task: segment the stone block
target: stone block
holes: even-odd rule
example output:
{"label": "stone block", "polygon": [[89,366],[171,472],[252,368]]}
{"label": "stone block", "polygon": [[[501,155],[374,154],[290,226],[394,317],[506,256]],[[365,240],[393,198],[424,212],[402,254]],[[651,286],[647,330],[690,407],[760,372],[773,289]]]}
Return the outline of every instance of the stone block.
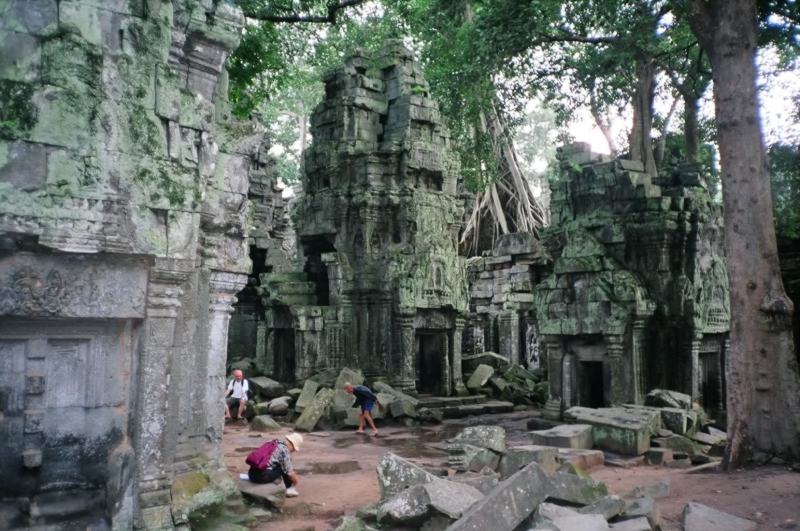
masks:
{"label": "stone block", "polygon": [[580,407],[573,407],[565,412],[565,417],[594,427],[592,432],[595,448],[625,455],[631,455],[636,456],[644,454],[650,446],[650,437],[653,425],[658,413],[646,410],[618,408],[607,408],[595,409]]}
{"label": "stone block", "polygon": [[456,520],[472,505],[484,496],[481,493],[469,485],[438,479],[429,483],[408,488],[381,504],[377,513],[377,520],[382,525],[402,525],[419,527],[428,519],[437,515],[443,515]]}
{"label": "stone block", "polygon": [[410,402],[415,406],[419,404],[419,400],[400,391],[396,390],[389,385],[383,382],[375,382],[373,385],[373,391],[377,393],[386,393],[394,396],[398,399],[403,399]]}
{"label": "stone block", "polygon": [[487,384],[488,380],[494,375],[494,368],[491,366],[482,364],[478,366],[467,382],[466,387],[472,391],[477,391]]}
{"label": "stone block", "polygon": [[692,405],[690,396],[676,391],[656,389],[649,393],[645,398],[645,405],[662,408],[675,408],[687,411],[691,409]]}
{"label": "stone block", "polygon": [[605,457],[602,451],[598,450],[575,449],[559,448],[558,451],[560,463],[571,463],[579,467],[584,470],[589,470],[604,466]]}
{"label": "stone block", "polygon": [[292,401],[290,397],[286,396],[273,399],[268,403],[267,410],[269,414],[277,416],[282,416],[286,415],[289,411],[290,406]]}
{"label": "stone block", "polygon": [[609,520],[623,512],[626,506],[625,500],[618,496],[614,495],[609,495],[598,500],[592,504],[582,508],[578,511],[582,514],[600,514],[605,520]]}
{"label": "stone block", "polygon": [[472,477],[456,476],[448,478],[451,481],[453,481],[467,484],[473,487],[485,495],[492,491],[499,483],[499,475],[493,472],[488,474],[484,474]]}
{"label": "stone block", "polygon": [[591,515],[577,514],[579,515],[561,516],[551,521],[554,528],[559,531],[609,531],[609,526],[602,516],[593,514]]}
{"label": "stone block", "polygon": [[283,386],[274,380],[261,376],[263,377],[249,378],[248,381],[250,386],[250,390],[255,394],[268,398],[277,398],[283,396]]}
{"label": "stone block", "polygon": [[595,481],[590,478],[582,477],[574,474],[562,472],[556,472],[548,476],[554,487],[548,496],[553,499],[569,503],[574,503],[584,505],[591,505],[608,494],[607,488],[605,483]]}
{"label": "stone block", "polygon": [[382,500],[389,499],[404,490],[414,486],[421,485],[434,481],[436,477],[422,468],[396,455],[389,452],[384,455],[378,465],[377,469],[378,481]]}
{"label": "stone block", "polygon": [[364,377],[361,373],[348,368],[343,368],[340,372],[338,377],[334,385],[334,389],[339,390],[344,389],[345,383],[350,383],[355,386],[358,385],[362,385],[364,382]]}
{"label": "stone block", "polygon": [[506,451],[505,438],[505,429],[499,426],[476,426],[465,428],[454,437],[450,442],[468,444],[479,447],[489,449],[499,454],[501,454]]}
{"label": "stone block", "polygon": [[335,529],[335,531],[365,531],[366,525],[360,518],[351,516],[343,516],[340,523]]}
{"label": "stone block", "polygon": [[280,510],[285,502],[285,488],[282,484],[278,485],[273,483],[265,484],[259,484],[240,479],[238,482],[238,487],[244,497],[267,509],[274,510]]}
{"label": "stone block", "polygon": [[295,410],[300,413],[313,402],[314,397],[319,389],[319,384],[312,380],[306,380],[295,405]]}
{"label": "stone block", "polygon": [[476,472],[486,467],[493,470],[497,468],[501,455],[485,448],[463,443],[453,442],[448,443],[448,466],[458,471],[472,471]]}
{"label": "stone block", "polygon": [[689,418],[686,410],[668,407],[665,407],[660,409],[661,418],[663,427],[678,435],[683,435],[687,432],[689,425]]}
{"label": "stone block", "polygon": [[503,356],[493,352],[485,352],[480,354],[462,357],[462,370],[465,374],[474,373],[478,366],[483,365],[487,365],[496,369],[498,373],[502,373],[506,371],[511,364],[509,360]]}
{"label": "stone block", "polygon": [[576,509],[562,506],[546,502],[542,502],[537,509],[537,520],[544,519],[551,521],[555,520],[557,518],[567,516],[574,516],[579,514]]}
{"label": "stone block", "polygon": [[313,430],[317,423],[324,414],[327,407],[333,400],[335,393],[332,389],[322,389],[315,395],[312,403],[306,407],[296,422],[295,427],[296,430],[309,432]]}
{"label": "stone block", "polygon": [[405,417],[412,418],[417,418],[417,414],[415,406],[412,401],[406,399],[396,398],[389,404],[388,408],[393,418],[401,418]]}
{"label": "stone block", "polygon": [[656,501],[650,497],[640,497],[627,502],[622,515],[619,519],[628,519],[642,517],[646,517],[652,529],[657,529],[660,524],[660,513]]}
{"label": "stone block", "polygon": [[691,502],[686,505],[683,514],[683,523],[684,531],[753,531],[758,528],[758,524],[754,522],[729,514],[695,502]]}
{"label": "stone block", "polygon": [[268,415],[258,415],[250,422],[250,429],[253,431],[270,433],[279,432],[282,430],[281,426]]}
{"label": "stone block", "polygon": [[638,486],[628,493],[622,496],[626,498],[632,498],[649,497],[655,499],[660,499],[668,497],[670,495],[671,487],[671,480],[668,478],[657,483],[643,486]]}
{"label": "stone block", "polygon": [[651,531],[651,527],[649,522],[645,516],[612,523],[610,525],[611,531]]}
{"label": "stone block", "polygon": [[537,464],[533,463],[518,472],[500,484],[463,514],[461,518],[450,526],[447,531],[512,531],[538,507],[554,489],[553,485],[548,476]]}
{"label": "stone block", "polygon": [[497,471],[503,479],[509,477],[522,468],[532,463],[537,463],[545,472],[550,473],[555,472],[559,466],[558,451],[555,447],[551,447],[530,445],[510,448],[501,456]]}
{"label": "stone block", "polygon": [[651,442],[655,447],[664,448],[669,448],[675,452],[679,452],[687,454],[697,454],[702,453],[702,447],[698,444],[690,439],[679,435],[672,435],[674,436],[663,438],[653,438]]}
{"label": "stone block", "polygon": [[592,426],[581,424],[573,424],[571,425],[563,425],[544,431],[534,431],[530,433],[533,444],[547,446],[551,446],[563,448],[586,449],[590,449],[594,446],[592,435]]}
{"label": "stone block", "polygon": [[673,450],[668,448],[650,448],[645,455],[646,462],[650,465],[665,465],[673,460]]}

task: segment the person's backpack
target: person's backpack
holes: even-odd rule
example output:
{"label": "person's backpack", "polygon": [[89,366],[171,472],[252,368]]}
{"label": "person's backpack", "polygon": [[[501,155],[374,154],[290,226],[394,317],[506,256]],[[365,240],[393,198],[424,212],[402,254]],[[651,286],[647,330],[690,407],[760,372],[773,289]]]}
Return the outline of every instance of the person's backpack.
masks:
{"label": "person's backpack", "polygon": [[245,462],[250,466],[259,470],[264,470],[268,467],[270,459],[271,458],[279,443],[277,440],[273,440],[266,443],[248,455]]}

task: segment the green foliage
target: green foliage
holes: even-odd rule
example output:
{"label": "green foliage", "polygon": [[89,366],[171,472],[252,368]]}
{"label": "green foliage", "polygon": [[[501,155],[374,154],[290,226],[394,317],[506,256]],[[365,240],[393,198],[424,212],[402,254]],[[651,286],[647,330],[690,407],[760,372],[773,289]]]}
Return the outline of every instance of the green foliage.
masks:
{"label": "green foliage", "polygon": [[37,111],[33,102],[34,86],[28,83],[8,80],[0,80],[0,138],[11,139],[25,138],[37,122]]}
{"label": "green foliage", "polygon": [[800,147],[777,144],[771,146],[768,153],[774,216],[777,235],[792,238],[800,238]]}

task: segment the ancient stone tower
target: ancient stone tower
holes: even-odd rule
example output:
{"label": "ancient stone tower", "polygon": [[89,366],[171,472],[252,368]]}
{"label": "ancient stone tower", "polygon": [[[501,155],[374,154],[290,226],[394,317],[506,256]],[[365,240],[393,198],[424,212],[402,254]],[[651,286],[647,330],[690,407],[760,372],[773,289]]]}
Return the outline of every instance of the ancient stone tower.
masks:
{"label": "ancient stone tower", "polygon": [[460,165],[435,102],[428,97],[428,85],[409,51],[394,41],[373,57],[357,52],[325,77],[325,98],[312,115],[313,144],[305,153],[304,191],[295,216],[303,272],[262,275],[262,288],[269,298],[263,333],[263,367],[282,379],[306,378],[316,369],[348,366],[374,376],[388,376],[392,384],[407,391],[450,393],[463,391],[460,361],[466,299],[465,268],[457,253],[457,239],[464,205],[455,197]]}
{"label": "ancient stone tower", "polygon": [[[207,0],[173,1],[101,1],[11,0],[0,3],[0,39],[4,54],[0,66],[0,406],[0,501],[0,527],[7,529],[171,529],[185,526],[189,512],[221,501],[235,489],[221,452],[227,326],[235,295],[244,285],[248,268],[248,190],[250,177],[264,185],[263,133],[252,123],[233,123],[228,109],[226,59],[239,42],[244,17],[230,3]],[[273,193],[267,182],[257,197]]]}
{"label": "ancient stone tower", "polygon": [[599,407],[642,402],[646,394],[655,387],[685,392],[710,412],[725,409],[725,378],[730,319],[721,206],[713,202],[700,167],[684,164],[668,175],[654,178],[644,172],[641,163],[618,159],[614,161],[590,152],[585,144],[562,147],[560,155],[563,179],[553,186],[551,227],[542,232],[542,242],[554,259],[552,274],[534,288],[536,316],[548,357],[550,393],[546,414],[557,419],[570,406]]}

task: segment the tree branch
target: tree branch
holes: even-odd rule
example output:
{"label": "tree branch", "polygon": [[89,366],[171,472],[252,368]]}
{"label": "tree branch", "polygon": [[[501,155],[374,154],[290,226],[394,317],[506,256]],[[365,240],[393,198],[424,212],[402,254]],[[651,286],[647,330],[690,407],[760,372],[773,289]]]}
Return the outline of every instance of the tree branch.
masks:
{"label": "tree branch", "polygon": [[534,46],[545,43],[563,42],[572,43],[605,44],[614,43],[619,39],[615,36],[607,37],[590,37],[578,36],[567,32],[563,35],[546,35],[540,34],[538,39],[533,42]]}
{"label": "tree branch", "polygon": [[275,8],[258,7],[260,8],[251,7],[247,4],[242,6],[243,13],[246,17],[267,22],[280,23],[311,23],[336,24],[337,15],[338,11],[350,7],[362,4],[366,0],[339,0],[338,2],[332,3],[327,6],[327,16],[295,13],[290,15],[276,15],[272,13]]}

